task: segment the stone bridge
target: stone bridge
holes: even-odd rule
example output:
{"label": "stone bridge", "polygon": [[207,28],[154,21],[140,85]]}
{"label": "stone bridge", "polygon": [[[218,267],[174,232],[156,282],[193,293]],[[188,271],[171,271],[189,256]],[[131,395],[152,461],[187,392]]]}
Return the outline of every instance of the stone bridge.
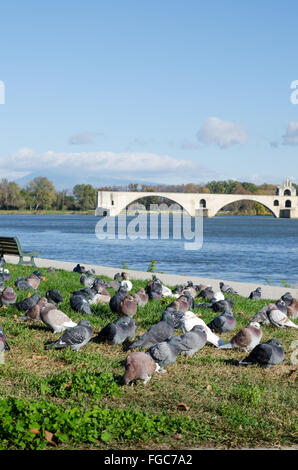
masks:
{"label": "stone bridge", "polygon": [[244,200],[258,202],[268,209],[277,218],[298,218],[298,198],[295,187],[293,187],[289,180],[286,180],[283,186],[278,187],[275,195],[252,195],[230,194],[189,193],[151,192],[127,192],[99,191],[97,198],[97,206],[95,215],[100,216],[117,216],[125,209],[140,198],[155,196],[164,197],[182,206],[190,216],[195,217],[203,210],[204,217],[214,217],[222,208],[231,203]]}

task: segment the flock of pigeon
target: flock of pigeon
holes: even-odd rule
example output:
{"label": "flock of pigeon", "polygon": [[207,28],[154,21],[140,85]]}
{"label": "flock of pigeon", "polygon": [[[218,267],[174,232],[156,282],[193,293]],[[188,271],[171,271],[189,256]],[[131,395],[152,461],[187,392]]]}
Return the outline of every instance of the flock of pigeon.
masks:
{"label": "flock of pigeon", "polygon": [[[298,301],[288,292],[275,303],[270,303],[257,312],[246,327],[241,329],[226,343],[217,335],[233,331],[236,327],[236,319],[233,312],[234,303],[233,299],[224,295],[239,295],[235,290],[221,282],[219,292],[214,292],[211,286],[195,285],[189,280],[186,286],[180,285],[171,290],[154,276],[145,289],[141,288],[134,294],[129,294],[133,286],[126,272],[117,273],[111,283],[95,276],[95,272],[78,265],[72,270],[80,275],[80,282],[83,286],[80,290],[74,291],[70,299],[70,304],[73,310],[88,315],[92,314],[92,306],[98,304],[109,304],[110,310],[118,315],[117,320],[106,325],[97,335],[94,340],[112,345],[128,344],[128,349],[140,349],[147,348],[147,352],[137,351],[131,352],[126,358],[125,364],[124,383],[128,384],[140,379],[146,384],[154,372],[166,372],[165,367],[175,362],[179,354],[191,356],[209,343],[219,349],[238,349],[251,352],[237,364],[242,366],[257,364],[264,367],[280,364],[284,358],[284,351],[279,341],[274,338],[261,344],[262,334],[261,325],[271,324],[279,328],[291,327],[298,329],[297,325],[290,319],[298,318]],[[77,324],[63,312],[59,308],[63,300],[61,292],[56,289],[48,290],[45,297],[41,297],[37,290],[43,277],[41,272],[36,270],[26,278],[18,277],[14,283],[17,290],[22,291],[30,290],[33,294],[18,302],[14,288],[4,285],[10,278],[10,273],[6,268],[3,256],[0,260],[0,306],[14,305],[23,315],[20,320],[25,321],[29,319],[42,322],[55,333],[63,333],[59,339],[52,343],[45,345],[45,349],[61,349],[67,347],[77,351],[87,344],[94,332],[89,321],[83,320]],[[175,299],[162,311],[160,321],[153,325],[135,341],[137,327],[133,317],[139,308],[143,307],[152,299],[160,300],[164,297],[171,297]],[[207,324],[191,310],[195,307],[211,309],[216,313],[215,318]],[[0,351],[9,350],[4,331],[0,326]],[[261,299],[261,287],[250,293],[249,299]],[[207,302],[194,304],[197,296],[203,299]],[[107,288],[112,288],[117,292],[111,297]],[[183,335],[175,335],[175,330],[182,330]],[[50,273],[55,268],[49,268]]]}

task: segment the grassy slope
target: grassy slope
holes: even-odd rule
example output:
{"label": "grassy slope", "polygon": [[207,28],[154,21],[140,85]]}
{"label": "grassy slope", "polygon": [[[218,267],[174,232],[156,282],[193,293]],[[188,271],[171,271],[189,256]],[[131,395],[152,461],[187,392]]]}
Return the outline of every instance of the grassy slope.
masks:
{"label": "grassy slope", "polygon": [[[60,336],[52,333],[40,322],[23,323],[18,320],[19,314],[14,306],[0,310],[0,323],[4,328],[11,351],[5,354],[5,364],[0,366],[0,398],[12,396],[37,401],[41,399],[39,388],[33,385],[46,377],[83,370],[87,372],[111,372],[121,391],[117,397],[105,396],[99,399],[86,393],[68,397],[46,396],[48,402],[58,404],[66,408],[77,407],[83,410],[92,408],[96,404],[113,409],[133,409],[146,412],[150,415],[164,413],[173,418],[187,416],[201,425],[202,432],[182,432],[150,438],[133,440],[115,439],[106,443],[99,439],[93,444],[59,444],[57,448],[138,449],[154,448],[163,449],[181,449],[199,447],[264,447],[294,444],[296,395],[295,383],[296,371],[290,360],[291,352],[291,342],[297,338],[297,331],[293,329],[278,329],[271,326],[263,326],[263,341],[275,337],[281,340],[287,356],[280,366],[266,370],[257,367],[243,368],[225,362],[229,360],[242,358],[247,354],[234,350],[218,350],[209,344],[191,358],[179,357],[175,364],[168,367],[168,374],[155,374],[146,387],[140,382],[134,387],[120,385],[124,370],[123,362],[127,354],[121,346],[111,346],[89,342],[79,353],[70,350],[44,351],[44,343]],[[58,270],[51,275],[46,269],[41,269],[47,279],[41,283],[39,291],[43,294],[50,288],[60,288],[64,298],[61,309],[77,322],[85,316],[72,312],[69,302],[70,293],[80,288],[79,275]],[[160,313],[171,300],[167,299],[161,302],[150,301],[144,309],[139,308],[135,318],[138,326],[137,337],[160,318]],[[246,325],[255,312],[265,304],[266,300],[254,301],[235,296],[235,312],[237,319],[237,330]],[[93,315],[88,317],[96,333],[105,325],[117,317],[106,306],[97,306]],[[10,265],[11,280],[8,284],[13,286],[16,276],[27,276],[34,269]],[[211,311],[195,309],[207,323],[215,316]],[[189,407],[188,411],[174,408],[179,402],[183,402]],[[134,281],[133,291],[146,284],[141,281]],[[18,292],[18,300],[26,297],[28,293]],[[221,336],[226,340],[232,337],[231,333]]]}

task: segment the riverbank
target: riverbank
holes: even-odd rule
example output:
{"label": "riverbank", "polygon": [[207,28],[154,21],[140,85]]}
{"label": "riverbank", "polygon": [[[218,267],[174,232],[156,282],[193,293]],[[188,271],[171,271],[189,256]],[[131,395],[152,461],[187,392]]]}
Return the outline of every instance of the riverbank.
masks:
{"label": "riverbank", "polygon": [[[262,287],[262,297],[266,299],[278,300],[285,292],[291,292],[294,298],[298,296],[298,288],[291,288],[250,283],[238,282],[221,279],[221,280],[234,288],[241,296],[248,297],[250,293],[258,287]],[[219,280],[210,278],[186,275],[160,273],[156,272],[155,275],[165,284],[169,286],[175,286],[181,284],[186,284],[189,279],[195,284],[204,284],[211,285],[215,291],[219,291]],[[71,262],[40,258],[35,258],[35,260],[37,267],[44,268],[52,267],[70,272],[72,272],[76,264],[75,262]],[[113,278],[116,273],[124,270],[120,268],[82,263],[87,269],[94,269],[97,276],[98,275],[102,275]],[[142,281],[152,279],[153,273],[141,271],[125,269],[132,280],[140,280]],[[5,255],[5,259],[7,263],[16,264],[18,263],[18,257],[14,256]],[[80,263],[79,259],[76,263]]]}

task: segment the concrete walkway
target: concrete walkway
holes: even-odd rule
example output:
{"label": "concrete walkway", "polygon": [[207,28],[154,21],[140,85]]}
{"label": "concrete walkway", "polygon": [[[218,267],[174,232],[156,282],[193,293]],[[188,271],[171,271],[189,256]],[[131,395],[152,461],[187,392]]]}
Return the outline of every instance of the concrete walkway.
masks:
{"label": "concrete walkway", "polygon": [[[255,290],[256,287],[262,287],[262,298],[277,300],[286,292],[290,292],[296,299],[298,296],[298,288],[292,289],[284,287],[264,285],[252,283],[246,283],[230,281],[221,280],[235,289],[242,297],[248,297],[251,291]],[[175,286],[179,284],[186,284],[189,279],[195,284],[204,284],[211,285],[215,291],[219,291],[219,284],[220,280],[191,276],[155,273],[154,274],[166,285],[171,286]],[[35,258],[36,266],[42,268],[53,267],[57,269],[61,269],[72,272],[77,263],[40,258]],[[118,268],[80,263],[88,269],[94,269],[97,276],[98,275],[104,275],[113,278],[115,273],[123,271],[123,269]],[[152,273],[130,270],[126,270],[132,280],[147,280],[152,279]],[[15,256],[4,255],[7,263],[18,264],[19,258]]]}

